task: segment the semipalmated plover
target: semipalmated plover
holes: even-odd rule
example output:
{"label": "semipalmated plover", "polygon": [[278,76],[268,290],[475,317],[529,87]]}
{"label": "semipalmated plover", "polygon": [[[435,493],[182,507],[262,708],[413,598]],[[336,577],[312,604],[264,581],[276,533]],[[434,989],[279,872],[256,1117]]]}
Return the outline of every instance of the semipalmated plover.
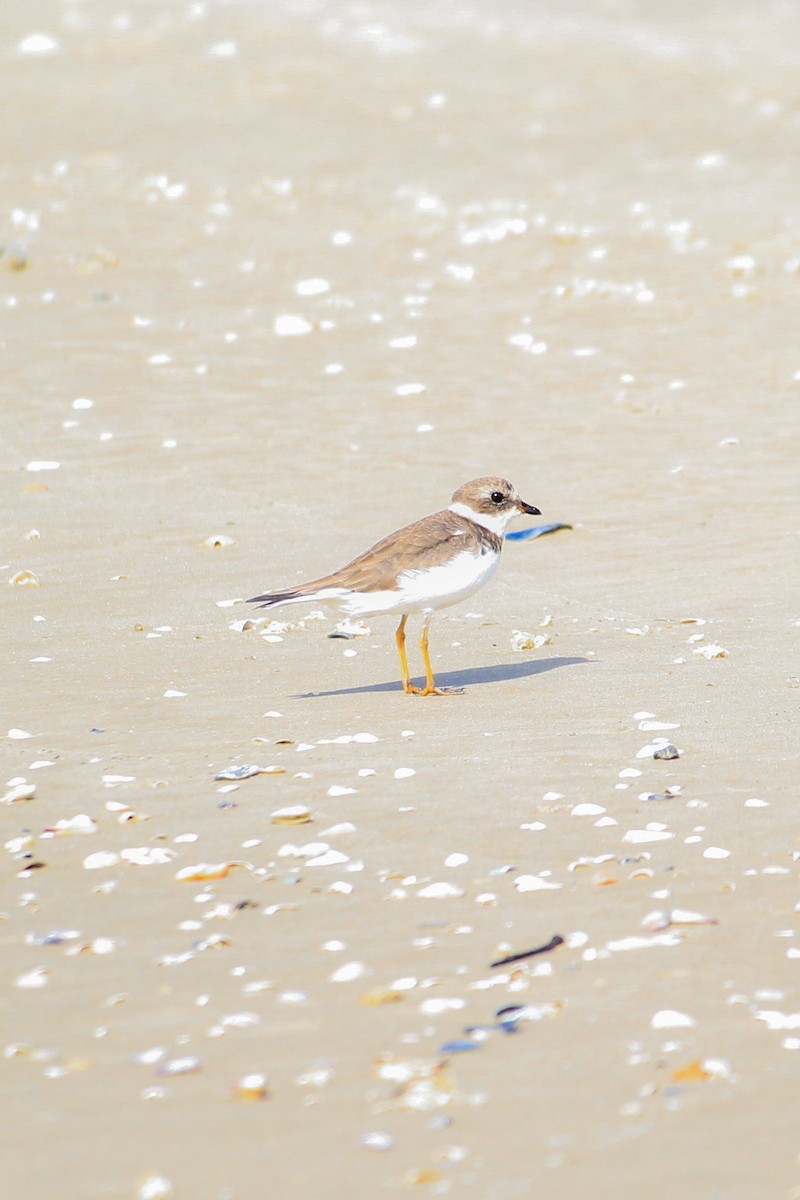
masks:
{"label": "semipalmated plover", "polygon": [[[538,515],[541,510],[522,500],[513,485],[502,477],[486,476],[465,483],[454,494],[448,508],[427,516],[389,535],[336,572],[310,582],[257,596],[248,601],[265,608],[304,602],[333,606],[349,616],[401,615],[396,635],[404,692],[422,695],[441,695],[464,690],[438,688],[435,684],[428,648],[429,627],[434,611],[468,598],[490,580],[499,565],[505,527],[519,513]],[[427,678],[424,689],[411,683],[405,647],[405,627],[409,614],[422,613],[421,649]]]}

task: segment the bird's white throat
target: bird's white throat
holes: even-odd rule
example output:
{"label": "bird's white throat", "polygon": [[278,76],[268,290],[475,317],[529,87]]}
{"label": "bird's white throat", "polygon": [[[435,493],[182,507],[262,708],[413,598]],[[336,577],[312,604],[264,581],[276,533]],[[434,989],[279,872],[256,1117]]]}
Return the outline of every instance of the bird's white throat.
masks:
{"label": "bird's white throat", "polygon": [[514,516],[518,515],[516,511],[507,511],[496,514],[477,512],[467,505],[460,502],[454,502],[449,505],[449,511],[461,516],[502,537],[508,523]]}

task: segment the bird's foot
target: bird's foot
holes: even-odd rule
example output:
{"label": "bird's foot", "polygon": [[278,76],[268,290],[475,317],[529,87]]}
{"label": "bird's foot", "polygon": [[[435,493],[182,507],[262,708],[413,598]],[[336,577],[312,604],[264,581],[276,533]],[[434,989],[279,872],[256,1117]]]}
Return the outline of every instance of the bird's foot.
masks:
{"label": "bird's foot", "polygon": [[465,689],[456,687],[450,688],[449,687],[441,688],[434,685],[427,685],[423,688],[418,687],[410,683],[404,684],[403,687],[405,693],[423,696],[435,695],[440,696],[449,696],[463,694]]}

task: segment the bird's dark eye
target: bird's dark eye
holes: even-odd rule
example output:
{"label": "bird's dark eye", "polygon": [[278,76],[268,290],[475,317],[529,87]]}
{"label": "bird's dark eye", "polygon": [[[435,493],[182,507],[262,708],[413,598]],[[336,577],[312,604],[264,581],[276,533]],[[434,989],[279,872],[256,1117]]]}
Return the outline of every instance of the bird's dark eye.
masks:
{"label": "bird's dark eye", "polygon": [[499,491],[493,491],[490,497],[493,503],[500,505],[504,499],[503,493]]}

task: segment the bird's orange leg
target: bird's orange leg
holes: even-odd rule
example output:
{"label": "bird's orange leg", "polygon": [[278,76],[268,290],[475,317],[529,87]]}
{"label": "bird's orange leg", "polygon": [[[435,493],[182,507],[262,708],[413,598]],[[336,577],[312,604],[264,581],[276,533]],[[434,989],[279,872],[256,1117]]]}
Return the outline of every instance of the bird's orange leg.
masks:
{"label": "bird's orange leg", "polygon": [[396,640],[401,667],[403,691],[407,694],[423,694],[421,689],[412,684],[410,676],[409,669],[405,647],[405,627],[407,620],[407,613],[402,617],[396,632]]}
{"label": "bird's orange leg", "polygon": [[420,643],[426,674],[426,686],[419,694],[426,695],[453,695],[463,693],[464,688],[440,688],[436,687],[430,659],[428,641],[430,624],[432,617],[432,613],[428,613],[424,620]]}

